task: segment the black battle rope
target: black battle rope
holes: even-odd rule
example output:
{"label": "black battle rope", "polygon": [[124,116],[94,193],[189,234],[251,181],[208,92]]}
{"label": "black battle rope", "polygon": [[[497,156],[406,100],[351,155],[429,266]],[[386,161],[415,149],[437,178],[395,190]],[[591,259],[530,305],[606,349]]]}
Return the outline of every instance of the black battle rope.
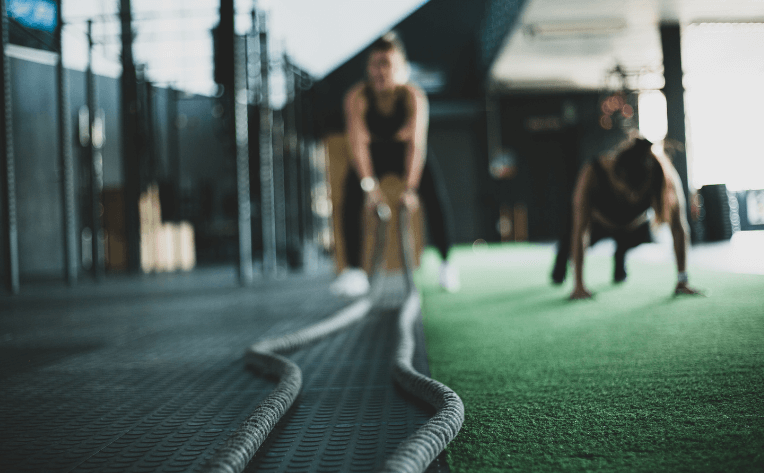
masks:
{"label": "black battle rope", "polygon": [[[312,326],[278,338],[260,341],[248,348],[246,355],[248,365],[264,375],[278,378],[279,382],[274,390],[230,437],[203,468],[204,472],[241,473],[275,425],[292,404],[299,393],[302,383],[302,375],[298,366],[278,353],[291,351],[300,348],[338,331],[364,318],[373,308],[375,298],[372,293],[341,310],[334,315]],[[412,254],[407,212],[401,211],[400,229],[403,259],[408,295],[399,315],[399,339],[393,376],[403,389],[433,406],[437,411],[436,415],[421,428],[402,443],[385,463],[382,472],[422,472],[458,433],[464,418],[463,404],[457,394],[447,387],[418,373],[411,364],[414,352],[413,328],[419,314],[419,296],[414,286],[411,270]],[[392,212],[385,204],[377,207],[378,224],[374,258],[374,274],[378,274],[383,260],[386,228]]]}

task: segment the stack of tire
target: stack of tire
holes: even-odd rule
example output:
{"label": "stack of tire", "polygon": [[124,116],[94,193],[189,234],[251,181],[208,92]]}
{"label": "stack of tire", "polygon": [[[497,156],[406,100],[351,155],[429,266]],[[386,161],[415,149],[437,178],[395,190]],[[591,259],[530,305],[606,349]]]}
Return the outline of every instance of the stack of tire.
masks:
{"label": "stack of tire", "polygon": [[735,226],[733,220],[738,221],[737,211],[733,216],[732,207],[737,210],[736,200],[735,205],[731,205],[730,198],[725,184],[717,184],[715,185],[705,185],[699,189],[701,208],[699,219],[703,229],[703,240],[707,242],[729,240],[733,235]]}

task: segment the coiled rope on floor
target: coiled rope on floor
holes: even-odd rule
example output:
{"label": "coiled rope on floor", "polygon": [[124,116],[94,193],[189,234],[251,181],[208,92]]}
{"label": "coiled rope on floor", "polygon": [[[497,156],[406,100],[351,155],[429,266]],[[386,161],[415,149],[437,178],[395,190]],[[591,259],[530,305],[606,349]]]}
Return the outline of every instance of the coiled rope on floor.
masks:
{"label": "coiled rope on floor", "polygon": [[[205,473],[241,473],[280,419],[291,406],[302,388],[302,372],[296,364],[279,354],[295,350],[313,343],[346,327],[364,318],[373,308],[373,293],[342,309],[329,318],[301,330],[277,338],[262,340],[250,346],[245,353],[247,365],[262,375],[279,379],[276,387],[256,408],[240,426],[202,467],[201,471]],[[391,212],[388,206],[383,204],[376,207],[377,225],[377,242],[373,259],[375,273],[379,270],[383,261],[384,239]]]}
{"label": "coiled rope on floor", "polygon": [[367,315],[374,306],[369,298],[363,298],[341,310],[331,317],[305,329],[274,339],[267,339],[250,346],[245,355],[248,365],[262,375],[275,377],[279,379],[277,386],[228,439],[201,471],[221,473],[241,473],[280,419],[293,403],[302,386],[302,374],[300,368],[293,362],[277,353],[295,350],[305,346],[353,324]]}
{"label": "coiled rope on floor", "polygon": [[[248,365],[263,375],[279,378],[277,386],[205,465],[201,471],[209,473],[241,473],[285,412],[291,407],[302,386],[302,374],[298,366],[286,358],[278,354],[298,349],[345,328],[365,317],[372,310],[376,297],[373,293],[348,306],[323,321],[306,328],[278,338],[264,340],[251,345],[245,354]],[[402,209],[400,223],[401,249],[408,294],[399,314],[398,328],[399,338],[393,373],[394,379],[404,390],[434,407],[437,412],[426,424],[405,440],[385,462],[381,472],[423,472],[458,433],[464,420],[464,409],[460,397],[446,386],[414,370],[412,363],[415,348],[414,325],[420,312],[420,299],[412,278],[412,252],[407,210]],[[382,205],[377,207],[377,240],[373,257],[375,274],[379,273],[383,258],[386,227],[391,215],[389,207]]]}

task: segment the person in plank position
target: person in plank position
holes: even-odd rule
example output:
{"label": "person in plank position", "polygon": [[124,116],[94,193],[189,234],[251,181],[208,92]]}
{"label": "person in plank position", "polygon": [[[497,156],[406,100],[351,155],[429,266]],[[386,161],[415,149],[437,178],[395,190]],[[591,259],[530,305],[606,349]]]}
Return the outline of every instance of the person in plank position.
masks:
{"label": "person in plank position", "polygon": [[651,240],[650,224],[653,219],[658,223],[668,222],[671,230],[678,274],[678,279],[674,290],[675,294],[700,294],[689,286],[686,265],[689,231],[685,210],[685,199],[678,173],[665,155],[653,153],[651,141],[641,138],[628,142],[619,153],[601,157],[584,166],[579,174],[573,196],[572,225],[560,240],[552,278],[555,284],[563,283],[567,270],[567,264],[571,251],[574,266],[575,284],[571,299],[591,298],[592,294],[584,284],[583,271],[585,247],[603,238],[612,237],[616,242],[614,282],[622,282],[626,280],[625,255],[628,250]]}

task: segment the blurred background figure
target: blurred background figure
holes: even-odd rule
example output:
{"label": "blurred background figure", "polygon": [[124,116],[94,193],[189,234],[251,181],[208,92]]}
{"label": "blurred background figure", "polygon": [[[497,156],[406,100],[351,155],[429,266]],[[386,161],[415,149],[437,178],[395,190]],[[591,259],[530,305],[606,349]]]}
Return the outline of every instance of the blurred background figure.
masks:
{"label": "blurred background figure", "polygon": [[[444,193],[436,178],[432,156],[427,156],[428,102],[425,93],[417,86],[408,81],[408,66],[403,43],[393,31],[371,44],[367,65],[367,79],[353,86],[345,97],[344,105],[347,134],[352,160],[352,165],[345,182],[343,221],[343,229],[348,267],[343,270],[331,288],[334,293],[353,297],[366,293],[369,289],[368,275],[361,267],[361,234],[360,229],[363,207],[373,208],[382,203],[405,206],[413,211],[420,206],[420,194],[425,206],[431,235],[443,259],[440,269],[440,284],[445,290],[456,291],[459,287],[459,279],[456,269],[447,262],[451,241]],[[388,174],[396,175],[404,179],[405,189],[398,202],[386,202],[378,179]]]}
{"label": "blurred background figure", "polygon": [[566,276],[568,259],[572,248],[575,276],[575,286],[570,299],[591,298],[592,294],[586,289],[583,279],[583,271],[585,247],[605,237],[612,237],[616,243],[614,271],[614,282],[622,282],[626,280],[625,256],[627,251],[643,243],[652,241],[650,228],[653,220],[659,223],[668,223],[672,234],[678,274],[678,279],[675,289],[675,294],[697,294],[697,291],[688,286],[686,267],[687,248],[689,243],[689,229],[686,217],[685,198],[677,172],[665,156],[656,154],[652,150],[653,144],[642,137],[629,143],[614,155],[607,155],[593,161],[584,167],[578,177],[573,197],[572,216],[572,226],[569,232],[564,233],[558,245],[558,251],[552,275],[553,283],[561,284]]}
{"label": "blurred background figure", "polygon": [[[564,6],[553,0],[402,0],[330,3],[305,0],[167,0],[163,2],[76,0],[6,0],[8,37],[4,48],[7,121],[0,165],[4,178],[0,191],[0,283],[16,293],[25,281],[108,277],[112,272],[173,271],[209,266],[236,266],[243,285],[257,276],[283,278],[294,272],[330,271],[336,253],[356,257],[344,248],[342,219],[345,172],[329,171],[333,161],[349,161],[332,154],[331,143],[346,143],[343,97],[364,74],[374,83],[368,71],[370,45],[386,31],[395,30],[406,42],[403,83],[415,84],[427,96],[426,165],[437,159],[436,192],[450,196],[442,233],[430,224],[430,238],[444,254],[441,236],[455,245],[554,241],[568,228],[573,187],[582,166],[637,131],[655,144],[666,138],[685,146],[671,157],[686,196],[693,243],[755,239],[764,234],[764,175],[757,131],[764,127],[761,44],[764,39],[764,3],[739,0],[720,2],[585,2]],[[381,118],[396,108],[395,94],[371,94]],[[427,170],[417,190],[430,219],[440,206],[427,203]]]}

